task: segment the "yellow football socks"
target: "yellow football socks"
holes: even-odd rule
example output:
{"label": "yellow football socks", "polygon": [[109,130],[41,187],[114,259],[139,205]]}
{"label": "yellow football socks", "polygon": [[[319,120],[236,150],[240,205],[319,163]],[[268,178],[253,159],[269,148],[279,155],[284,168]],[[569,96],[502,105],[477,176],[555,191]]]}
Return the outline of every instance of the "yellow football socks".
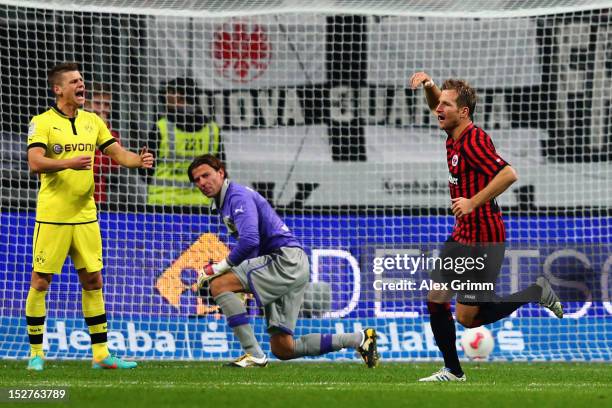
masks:
{"label": "yellow football socks", "polygon": [[107,321],[105,311],[102,289],[87,291],[82,289],[82,299],[83,313],[88,326],[91,339],[93,355],[94,359],[98,361],[106,358],[109,354],[107,343]]}
{"label": "yellow football socks", "polygon": [[43,337],[46,314],[46,309],[45,300],[47,291],[39,291],[31,287],[30,287],[26,301],[26,318],[30,347],[30,357],[38,356],[44,359],[43,344]]}

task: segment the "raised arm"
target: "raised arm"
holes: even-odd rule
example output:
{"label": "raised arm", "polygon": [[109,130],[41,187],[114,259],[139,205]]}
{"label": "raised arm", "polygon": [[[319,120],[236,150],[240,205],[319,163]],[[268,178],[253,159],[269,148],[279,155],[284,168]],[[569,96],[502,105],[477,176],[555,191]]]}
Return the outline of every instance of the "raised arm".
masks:
{"label": "raised arm", "polygon": [[148,152],[148,147],[143,147],[142,151],[138,154],[129,151],[125,149],[117,143],[113,143],[104,150],[105,153],[122,166],[130,168],[151,168],[154,162],[153,155]]}
{"label": "raised arm", "polygon": [[410,80],[410,84],[412,89],[417,89],[421,85],[423,85],[428,105],[431,111],[434,112],[438,104],[439,99],[441,94],[441,90],[436,86],[432,79],[427,73],[423,72],[418,72],[413,74]]}

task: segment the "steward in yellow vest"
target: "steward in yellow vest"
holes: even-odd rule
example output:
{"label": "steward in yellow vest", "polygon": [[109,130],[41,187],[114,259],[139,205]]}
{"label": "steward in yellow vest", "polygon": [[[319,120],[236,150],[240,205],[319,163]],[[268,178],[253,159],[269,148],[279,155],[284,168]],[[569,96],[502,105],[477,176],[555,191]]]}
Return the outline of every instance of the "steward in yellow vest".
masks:
{"label": "steward in yellow vest", "polygon": [[203,93],[192,78],[177,78],[166,85],[165,101],[166,105],[166,114],[157,120],[153,137],[154,141],[150,143],[151,149],[155,149],[156,161],[155,169],[149,181],[147,204],[156,205],[205,205],[210,204],[210,199],[206,198],[189,180],[187,176],[187,170],[194,157],[208,153],[218,156],[223,159],[223,152],[219,127],[215,122],[206,118],[198,103],[198,95]]}

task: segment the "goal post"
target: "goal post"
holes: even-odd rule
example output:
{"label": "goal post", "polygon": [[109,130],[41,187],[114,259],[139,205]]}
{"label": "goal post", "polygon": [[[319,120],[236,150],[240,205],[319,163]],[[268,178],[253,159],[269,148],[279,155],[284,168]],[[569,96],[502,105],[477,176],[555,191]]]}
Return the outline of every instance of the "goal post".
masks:
{"label": "goal post", "polygon": [[[0,358],[24,358],[29,347],[23,310],[30,280],[37,180],[28,170],[25,152],[29,119],[53,105],[45,72],[58,62],[78,61],[90,96],[102,83],[110,97],[109,124],[124,145],[134,151],[145,145],[161,149],[153,131],[164,111],[164,88],[180,77],[192,79],[188,88],[203,119],[216,124],[231,179],[255,189],[271,202],[304,245],[311,264],[311,278],[295,334],[347,332],[370,326],[377,328],[382,359],[408,361],[440,358],[429,324],[422,282],[429,278],[427,268],[409,268],[410,262],[436,255],[455,222],[449,210],[448,175],[444,144],[446,137],[426,105],[422,91],[408,89],[410,74],[426,70],[438,84],[449,77],[467,79],[479,93],[474,122],[490,134],[498,152],[518,171],[519,181],[499,197],[509,239],[498,288],[502,295],[526,287],[541,274],[547,274],[565,302],[567,317],[558,321],[534,302],[489,327],[495,339],[494,360],[611,360],[612,306],[610,299],[612,216],[612,150],[612,29],[610,1],[372,1],[358,0],[312,1],[199,2],[175,0],[22,1],[0,0],[1,124],[0,299]],[[196,273],[211,259],[222,259],[235,243],[218,218],[202,202],[151,201],[151,174],[118,168],[102,158],[96,167],[105,192],[97,196],[104,251],[104,291],[109,323],[109,347],[119,354],[140,359],[230,359],[243,353],[212,299],[195,288]],[[80,304],[80,285],[70,260],[52,283],[47,298],[46,351],[49,358],[89,358],[89,339]],[[254,300],[245,299],[258,338],[269,353],[264,319]],[[355,359],[353,352],[343,351],[323,357],[330,360]],[[177,145],[173,155],[190,149]]]}

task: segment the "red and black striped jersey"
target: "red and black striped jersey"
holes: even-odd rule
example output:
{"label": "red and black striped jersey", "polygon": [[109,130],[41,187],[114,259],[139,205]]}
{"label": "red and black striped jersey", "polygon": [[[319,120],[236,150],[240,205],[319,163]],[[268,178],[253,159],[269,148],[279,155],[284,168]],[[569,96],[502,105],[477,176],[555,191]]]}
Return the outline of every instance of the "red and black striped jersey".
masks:
{"label": "red and black striped jersey", "polygon": [[[451,198],[463,197],[470,198],[486,187],[499,171],[509,164],[498,155],[489,135],[471,123],[456,141],[450,136],[446,140],[447,160],[449,172],[449,186]],[[500,210],[495,198],[467,215],[456,219],[451,238],[457,242],[463,243],[488,242],[505,242],[505,229]]]}

